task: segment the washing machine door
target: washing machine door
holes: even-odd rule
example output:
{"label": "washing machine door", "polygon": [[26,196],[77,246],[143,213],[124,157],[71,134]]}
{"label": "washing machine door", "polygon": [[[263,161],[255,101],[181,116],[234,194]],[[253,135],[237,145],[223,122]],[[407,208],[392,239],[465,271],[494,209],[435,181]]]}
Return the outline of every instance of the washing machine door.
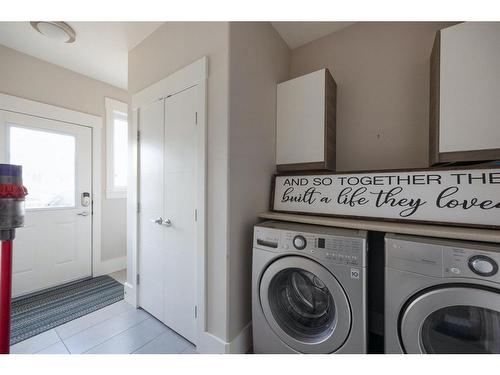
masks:
{"label": "washing machine door", "polygon": [[347,296],[336,278],[324,267],[318,263],[305,257],[295,256],[290,256],[277,259],[263,273],[260,283],[260,300],[262,309],[268,323],[277,336],[291,348],[302,353],[331,353],[337,351],[344,343],[348,337],[351,325],[351,313]]}
{"label": "washing machine door", "polygon": [[494,290],[476,287],[470,286],[445,287],[428,291],[413,298],[402,313],[400,321],[400,337],[402,346],[407,353],[433,353],[450,354],[469,353],[473,354],[486,353],[500,353],[500,293]]}

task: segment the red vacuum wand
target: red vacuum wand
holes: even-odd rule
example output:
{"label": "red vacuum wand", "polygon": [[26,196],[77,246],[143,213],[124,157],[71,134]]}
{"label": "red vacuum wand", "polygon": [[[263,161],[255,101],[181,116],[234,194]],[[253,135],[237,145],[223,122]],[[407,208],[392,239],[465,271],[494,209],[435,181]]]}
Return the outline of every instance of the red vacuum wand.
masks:
{"label": "red vacuum wand", "polygon": [[11,308],[12,274],[12,245],[15,235],[15,229],[24,226],[24,203],[27,192],[26,188],[22,184],[22,166],[6,164],[0,164],[0,241],[2,241],[0,259],[0,354],[8,354],[10,350]]}
{"label": "red vacuum wand", "polygon": [[11,313],[11,302],[12,268],[12,240],[4,240],[2,242],[1,251],[0,288],[0,354],[8,354],[10,346]]}

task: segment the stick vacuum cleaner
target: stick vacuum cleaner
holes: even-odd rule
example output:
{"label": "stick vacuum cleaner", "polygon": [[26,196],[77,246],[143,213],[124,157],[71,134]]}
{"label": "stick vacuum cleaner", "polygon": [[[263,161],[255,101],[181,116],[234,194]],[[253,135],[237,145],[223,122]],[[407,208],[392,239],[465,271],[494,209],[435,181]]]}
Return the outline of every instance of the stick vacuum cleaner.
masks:
{"label": "stick vacuum cleaner", "polygon": [[12,274],[12,245],[15,235],[15,229],[24,226],[24,203],[27,190],[22,183],[22,166],[6,164],[0,164],[0,237],[1,243],[0,266],[0,354],[8,354],[10,350],[11,308]]}

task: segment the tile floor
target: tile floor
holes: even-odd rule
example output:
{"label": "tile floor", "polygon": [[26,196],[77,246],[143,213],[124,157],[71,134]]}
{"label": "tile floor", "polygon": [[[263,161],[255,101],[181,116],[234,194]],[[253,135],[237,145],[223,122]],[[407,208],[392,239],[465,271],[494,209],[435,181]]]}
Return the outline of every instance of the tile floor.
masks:
{"label": "tile floor", "polygon": [[84,353],[93,354],[196,354],[195,346],[171,330],[156,319],[141,309],[136,309],[124,301],[116,303],[16,344],[11,347],[11,354],[80,354]]}

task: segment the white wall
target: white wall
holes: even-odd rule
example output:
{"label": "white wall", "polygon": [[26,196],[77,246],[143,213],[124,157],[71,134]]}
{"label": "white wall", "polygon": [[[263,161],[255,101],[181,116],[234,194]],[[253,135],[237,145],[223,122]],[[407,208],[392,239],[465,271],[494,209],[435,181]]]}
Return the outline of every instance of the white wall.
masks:
{"label": "white wall", "polygon": [[257,221],[257,214],[268,210],[271,178],[276,169],[276,84],[288,79],[290,64],[290,50],[269,22],[236,22],[230,24],[229,122],[229,288],[228,295],[229,341],[232,341],[251,320],[251,275],[253,226]]}
{"label": "white wall", "polygon": [[225,22],[167,22],[155,31],[129,53],[129,91],[132,95],[204,56],[208,56],[209,73],[208,86],[208,130],[207,151],[208,155],[207,210],[207,255],[206,266],[207,278],[206,313],[207,331],[224,342],[227,340],[227,259],[228,187],[228,43],[229,25]]}
{"label": "white wall", "polygon": [[[110,97],[128,103],[130,98],[126,91],[102,82],[98,81],[0,45],[0,92],[7,94],[87,113],[100,116],[105,120],[104,97]],[[105,160],[103,156],[102,165],[102,204],[101,259],[108,260],[126,256],[126,199],[107,200],[104,193],[106,170]],[[103,148],[103,155],[105,155],[105,127],[102,132]]]}

